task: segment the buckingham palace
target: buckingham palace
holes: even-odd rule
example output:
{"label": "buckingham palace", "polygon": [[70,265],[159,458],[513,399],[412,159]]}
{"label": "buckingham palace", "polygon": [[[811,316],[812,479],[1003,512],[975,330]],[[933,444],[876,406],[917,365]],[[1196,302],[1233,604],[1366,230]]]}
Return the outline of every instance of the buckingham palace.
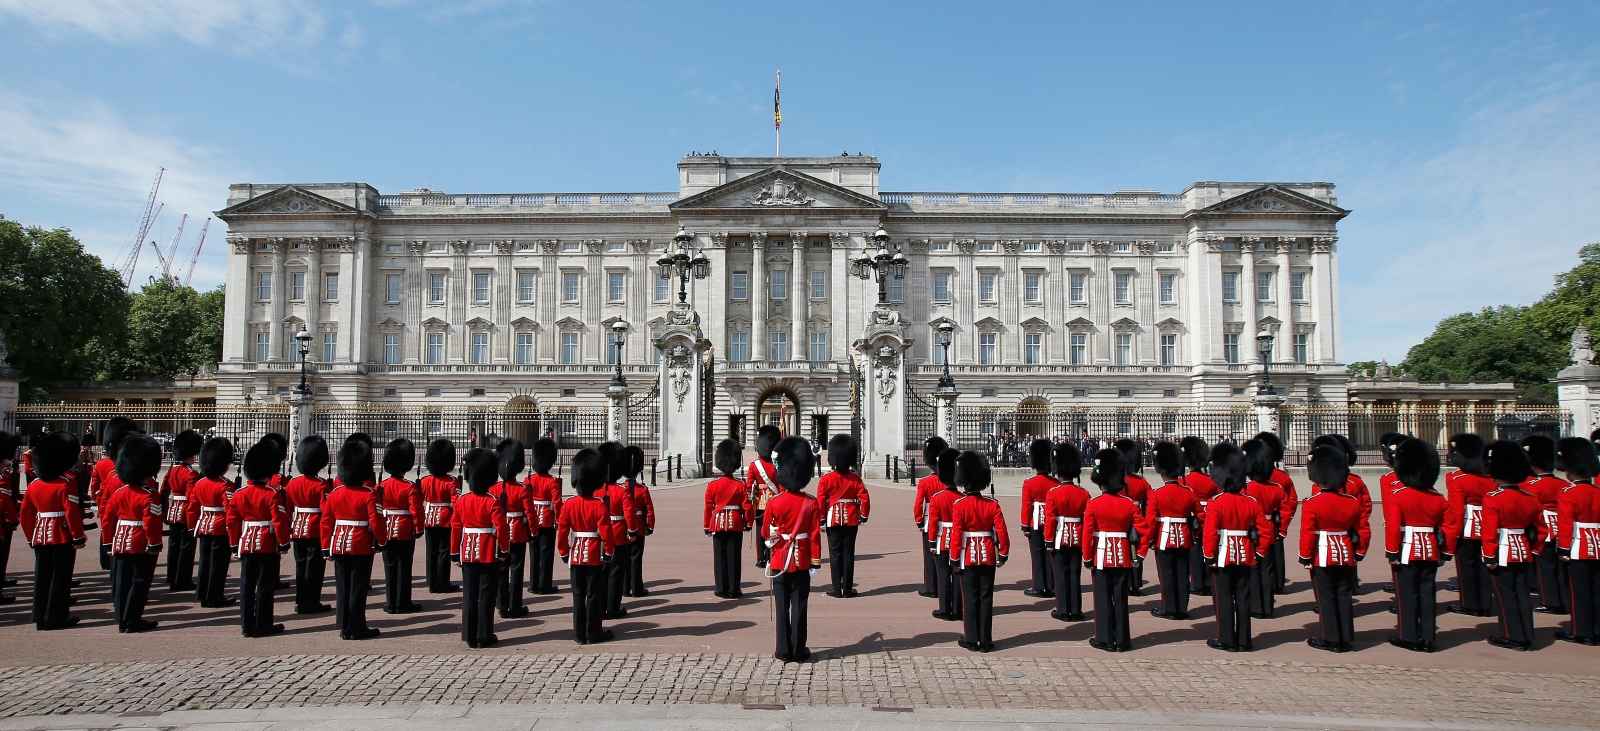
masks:
{"label": "buckingham palace", "polygon": [[[1259,386],[1265,354],[1272,384],[1290,405],[1345,404],[1346,376],[1340,353],[1337,223],[1350,212],[1338,206],[1333,184],[1196,182],[1177,194],[1140,190],[1094,193],[881,192],[876,157],[731,157],[695,154],[678,161],[676,191],[636,193],[457,194],[424,189],[387,194],[363,183],[233,185],[221,217],[229,226],[224,350],[217,372],[219,404],[277,403],[299,384],[303,350],[322,404],[509,408],[600,407],[613,374],[652,383],[662,357],[657,338],[675,310],[692,308],[702,329],[711,418],[742,435],[751,420],[778,420],[808,436],[836,432],[850,417],[864,330],[884,311],[903,337],[903,382],[913,396],[929,393],[946,373],[959,385],[964,407],[1247,407]],[[680,249],[700,262],[702,279],[663,265]],[[898,276],[864,277],[874,256],[891,262]]]}

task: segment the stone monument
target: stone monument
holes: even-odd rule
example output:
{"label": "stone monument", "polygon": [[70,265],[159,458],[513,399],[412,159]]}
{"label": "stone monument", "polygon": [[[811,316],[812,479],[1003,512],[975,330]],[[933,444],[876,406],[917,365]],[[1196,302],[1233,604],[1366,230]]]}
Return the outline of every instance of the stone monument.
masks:
{"label": "stone monument", "polygon": [[13,411],[19,402],[21,376],[20,372],[11,366],[8,361],[9,354],[4,334],[0,331],[0,414]]}
{"label": "stone monument", "polygon": [[913,343],[903,334],[906,323],[895,310],[880,306],[870,313],[863,336],[854,346],[863,378],[861,390],[861,408],[864,424],[861,441],[862,475],[871,478],[888,478],[887,457],[902,457],[905,449],[906,394],[904,364],[904,353]]}
{"label": "stone monument", "polygon": [[1600,426],[1600,366],[1595,365],[1591,336],[1586,327],[1580,324],[1575,330],[1571,338],[1569,353],[1571,364],[1559,372],[1553,381],[1557,386],[1559,403],[1562,408],[1570,411],[1573,421],[1573,434],[1579,436],[1587,436]]}
{"label": "stone monument", "polygon": [[661,353],[658,381],[660,452],[661,457],[681,457],[685,473],[697,475],[702,473],[701,461],[704,450],[702,425],[704,420],[703,377],[702,361],[711,344],[700,331],[698,314],[686,303],[678,303],[666,316],[660,333],[653,344]]}

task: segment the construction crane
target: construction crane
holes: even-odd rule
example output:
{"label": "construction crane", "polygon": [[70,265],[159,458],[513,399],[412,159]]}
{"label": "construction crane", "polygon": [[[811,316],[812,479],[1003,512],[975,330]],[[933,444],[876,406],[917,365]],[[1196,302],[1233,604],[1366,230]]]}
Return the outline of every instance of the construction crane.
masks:
{"label": "construction crane", "polygon": [[189,286],[199,257],[201,253],[211,218],[209,216],[203,225],[198,240],[188,264],[187,270],[181,283],[185,286]]}
{"label": "construction crane", "polygon": [[123,259],[119,269],[126,290],[130,287],[140,254],[145,244],[145,239],[159,212],[156,201],[165,167],[159,168],[145,206],[140,224],[130,246],[125,246]]}
{"label": "construction crane", "polygon": [[161,264],[164,278],[172,278],[172,267],[175,262],[178,249],[188,215],[183,213],[167,254],[163,254],[157,242],[153,239],[148,242],[155,252]]}

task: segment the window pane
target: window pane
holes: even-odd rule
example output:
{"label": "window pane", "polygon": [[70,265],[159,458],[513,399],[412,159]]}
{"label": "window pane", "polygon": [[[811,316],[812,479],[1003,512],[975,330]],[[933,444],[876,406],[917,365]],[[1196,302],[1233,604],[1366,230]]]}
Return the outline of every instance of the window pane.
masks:
{"label": "window pane", "polygon": [[1131,347],[1132,338],[1131,334],[1116,334],[1115,356],[1117,365],[1130,365],[1132,360]]}
{"label": "window pane", "polygon": [[1293,273],[1291,276],[1291,299],[1298,301],[1306,300],[1305,284],[1306,278],[1306,273]]}
{"label": "window pane", "polygon": [[1225,333],[1223,337],[1224,339],[1224,358],[1227,363],[1239,363],[1239,334],[1235,333]]}
{"label": "window pane", "polygon": [[932,343],[932,363],[935,365],[945,365],[946,347],[941,346],[937,341],[937,337],[929,341]]}
{"label": "window pane", "polygon": [[736,362],[744,362],[749,360],[749,333],[745,332],[730,333],[729,350],[729,360]]}
{"label": "window pane", "polygon": [[1161,348],[1160,356],[1162,365],[1172,365],[1176,364],[1176,334],[1164,334],[1160,336]]}
{"label": "window pane", "polygon": [[1072,364],[1081,365],[1087,363],[1087,335],[1082,333],[1075,333],[1070,335],[1070,359]]}
{"label": "window pane", "polygon": [[258,274],[258,290],[257,299],[265,301],[272,299],[272,277],[270,273]]}
{"label": "window pane", "polygon": [[1127,274],[1116,274],[1114,282],[1115,289],[1114,296],[1117,302],[1131,302],[1131,275]]}
{"label": "window pane", "polygon": [[257,333],[256,338],[256,358],[257,362],[269,360],[270,354],[270,333]]}
{"label": "window pane", "polygon": [[397,274],[387,274],[385,280],[385,302],[390,303],[396,303],[400,301],[400,295],[401,277]]}
{"label": "window pane", "polygon": [[516,334],[516,362],[520,364],[531,364],[534,360],[533,356],[534,338],[532,333],[524,332]]}
{"label": "window pane", "polygon": [[564,302],[577,302],[579,298],[579,275],[575,273],[563,273],[562,278],[563,285],[562,289]]}
{"label": "window pane", "polygon": [[560,352],[560,359],[563,364],[574,364],[578,362],[578,354],[579,342],[577,333],[561,333],[560,338],[561,345]]}
{"label": "window pane", "polygon": [[624,274],[620,272],[609,272],[607,280],[607,302],[619,302],[623,301],[624,295]]}
{"label": "window pane", "polygon": [[444,340],[444,335],[441,333],[431,333],[427,335],[427,362],[430,364],[440,364],[443,362]]}
{"label": "window pane", "polygon": [[488,362],[488,333],[473,333],[471,337],[471,362],[475,364],[484,364]]}
{"label": "window pane", "polygon": [[532,273],[519,273],[518,278],[518,301],[525,302],[531,302],[534,298],[534,277]]}
{"label": "window pane", "polygon": [[439,303],[444,301],[445,297],[445,292],[446,278],[444,274],[430,274],[430,302]]}
{"label": "window pane", "polygon": [[479,302],[485,302],[489,300],[490,296],[490,276],[487,274],[474,274],[474,301]]}
{"label": "window pane", "polygon": [[338,274],[325,274],[324,293],[324,299],[332,301],[338,299]]}
{"label": "window pane", "polygon": [[991,302],[996,300],[996,275],[992,274],[981,274],[979,280],[979,300],[985,302]]}
{"label": "window pane", "polygon": [[823,271],[814,271],[810,273],[811,287],[810,298],[818,300],[826,299],[827,295],[826,287],[827,279],[827,272]]}
{"label": "window pane", "polygon": [[1163,274],[1160,278],[1160,302],[1165,303],[1171,303],[1175,301],[1175,275],[1167,274]]}
{"label": "window pane", "polygon": [[745,272],[733,272],[731,278],[731,295],[734,300],[743,300],[748,299],[748,274]]}
{"label": "window pane", "polygon": [[770,294],[770,299],[786,299],[787,295],[787,271],[783,270],[777,270],[770,273],[770,283],[771,287]]}
{"label": "window pane", "polygon": [[290,299],[298,301],[304,299],[305,293],[305,273],[296,272],[291,274],[291,288]]}
{"label": "window pane", "polygon": [[1038,302],[1041,298],[1041,284],[1042,276],[1038,274],[1027,274],[1025,277],[1025,300],[1029,302]]}
{"label": "window pane", "polygon": [[784,332],[773,332],[770,336],[769,360],[788,360],[788,333]]}
{"label": "window pane", "polygon": [[323,347],[322,362],[331,363],[337,360],[337,333],[324,333],[323,340]]}
{"label": "window pane", "polygon": [[1085,284],[1086,276],[1082,274],[1071,274],[1069,282],[1069,299],[1073,302],[1085,302]]}
{"label": "window pane", "polygon": [[653,301],[658,302],[664,302],[670,299],[671,278],[658,276],[654,279],[653,292]]}
{"label": "window pane", "polygon": [[1232,272],[1225,272],[1222,276],[1222,286],[1223,292],[1222,297],[1224,301],[1238,301],[1238,296],[1237,287],[1238,273]]}
{"label": "window pane", "polygon": [[1269,272],[1258,272],[1256,275],[1256,281],[1257,299],[1264,301],[1271,299],[1271,290],[1272,274]]}
{"label": "window pane", "polygon": [[934,274],[933,297],[936,302],[950,302],[950,274]]}
{"label": "window pane", "polygon": [[1305,333],[1296,333],[1294,336],[1294,360],[1298,363],[1307,363],[1309,354],[1309,334]]}
{"label": "window pane", "polygon": [[814,361],[827,361],[829,357],[827,340],[829,335],[825,332],[809,333],[809,360]]}
{"label": "window pane", "polygon": [[894,302],[903,302],[904,284],[904,279],[896,278],[891,276],[888,281],[887,293],[889,301]]}
{"label": "window pane", "polygon": [[993,333],[980,333],[979,338],[979,360],[980,364],[993,364],[995,361],[995,350],[997,338],[997,334]]}
{"label": "window pane", "polygon": [[398,364],[400,361],[400,336],[397,334],[386,334],[384,337],[384,363],[389,364]]}
{"label": "window pane", "polygon": [[1027,364],[1037,364],[1041,362],[1042,348],[1042,335],[1035,333],[1025,334],[1024,362]]}

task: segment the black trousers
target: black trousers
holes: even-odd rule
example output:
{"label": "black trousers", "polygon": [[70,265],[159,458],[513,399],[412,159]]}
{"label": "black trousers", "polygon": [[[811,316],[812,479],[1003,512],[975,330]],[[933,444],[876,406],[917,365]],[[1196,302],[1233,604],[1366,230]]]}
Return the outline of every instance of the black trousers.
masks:
{"label": "black trousers", "polygon": [[336,628],[346,635],[367,630],[366,610],[373,560],[373,555],[354,555],[344,554],[333,556],[336,592],[337,597],[335,619]]}
{"label": "black trousers", "polygon": [[[0,582],[4,581],[7,573],[10,551],[13,541],[13,537],[16,531],[14,526],[0,526]],[[3,595],[3,589],[0,589],[0,595]]]}
{"label": "black trousers", "polygon": [[[1130,594],[1135,591],[1142,589],[1146,582],[1144,576],[1144,568],[1142,564],[1131,569]],[[1130,535],[1132,539],[1130,543],[1130,550],[1134,547],[1139,546],[1142,539],[1137,523],[1130,528]]]}
{"label": "black trousers", "polygon": [[1422,642],[1431,643],[1435,641],[1437,628],[1436,609],[1436,579],[1439,563],[1432,561],[1415,561],[1393,567],[1396,586],[1397,620],[1400,640],[1413,643]]}
{"label": "black trousers", "polygon": [[771,580],[772,591],[776,612],[776,654],[781,657],[792,657],[807,652],[807,618],[810,583],[810,571],[802,569],[781,574]]}
{"label": "black trousers", "polygon": [[1275,610],[1275,592],[1276,561],[1273,553],[1270,549],[1265,556],[1258,556],[1251,577],[1251,590],[1249,608],[1252,613],[1271,616]]}
{"label": "black trousers", "polygon": [[935,546],[934,542],[928,539],[926,534],[920,534],[922,538],[921,542],[923,550],[923,592],[936,595],[938,591],[938,583],[936,563],[938,559],[937,555],[933,553]]}
{"label": "black trousers", "polygon": [[[757,567],[766,567],[770,560],[771,548],[757,535],[755,540],[757,559]],[[759,527],[763,525],[764,511],[757,510],[755,514],[755,525]]]}
{"label": "black trousers", "polygon": [[1518,562],[1502,566],[1492,572],[1502,637],[1517,642],[1531,642],[1533,638],[1534,623],[1531,594],[1532,585],[1536,581],[1537,569],[1533,562]]}
{"label": "black trousers", "polygon": [[838,526],[827,528],[831,585],[835,593],[844,594],[853,590],[856,543],[859,526]]}
{"label": "black trousers", "polygon": [[197,537],[198,561],[197,596],[201,606],[213,608],[223,606],[224,596],[231,557],[227,536],[211,536],[203,535]]}
{"label": "black trousers", "polygon": [[1212,572],[1204,560],[1202,542],[1197,538],[1189,550],[1190,582],[1189,589],[1190,593],[1208,593],[1212,591]]}
{"label": "black trousers", "polygon": [[385,607],[396,612],[412,605],[413,564],[416,540],[389,540],[382,549],[385,578],[386,600]]}
{"label": "black trousers", "polygon": [[424,543],[425,555],[424,559],[425,579],[430,593],[448,593],[451,575],[450,548],[451,529],[447,527],[429,527],[424,529]]}
{"label": "black trousers", "polygon": [[581,642],[600,639],[602,632],[602,623],[605,595],[604,586],[607,567],[603,565],[599,566],[585,566],[571,565],[570,574],[573,602],[573,615],[575,639]]}
{"label": "black trousers", "polygon": [[240,606],[241,627],[244,634],[251,636],[263,633],[273,625],[275,592],[279,581],[280,556],[277,552],[244,554],[240,556],[241,571]]}
{"label": "black trousers", "polygon": [[497,563],[497,590],[496,601],[498,608],[502,613],[516,610],[524,606],[523,598],[524,586],[523,580],[528,546],[527,542],[512,542],[510,545],[509,560]]}
{"label": "black trousers", "polygon": [[1032,588],[1038,592],[1049,593],[1055,591],[1054,573],[1050,565],[1051,559],[1042,529],[1032,529],[1027,534],[1031,564]]}
{"label": "black trousers", "polygon": [[1568,595],[1570,591],[1567,562],[1559,560],[1558,549],[1554,541],[1549,541],[1537,556],[1538,578],[1538,587],[1541,604],[1553,612],[1559,613],[1566,611]]}
{"label": "black trousers", "polygon": [[1457,580],[1462,606],[1469,611],[1478,612],[1492,612],[1496,610],[1492,595],[1493,581],[1482,559],[1482,541],[1464,538],[1459,540],[1456,556]]}
{"label": "black trousers", "polygon": [[167,524],[168,536],[166,578],[168,589],[178,591],[194,589],[194,574],[196,551],[196,542],[194,533],[183,524]]}
{"label": "black trousers", "polygon": [[1131,645],[1128,596],[1134,576],[1134,568],[1107,568],[1092,570],[1096,635],[1097,639],[1104,643],[1119,647]]}
{"label": "black trousers", "polygon": [[622,609],[622,601],[627,569],[626,565],[631,561],[631,555],[635,544],[629,543],[614,546],[612,559],[606,566],[606,572],[604,594],[605,599],[604,606],[606,613],[614,615],[620,613]]}
{"label": "black trousers", "polygon": [[113,601],[114,617],[120,630],[140,623],[147,602],[154,571],[158,558],[156,554],[113,554],[115,584],[113,588]]}
{"label": "black trousers", "polygon": [[1573,623],[1572,634],[1580,638],[1600,638],[1600,617],[1595,610],[1600,603],[1600,560],[1572,560],[1568,563],[1570,592],[1568,605]]}
{"label": "black trousers", "polygon": [[962,594],[962,604],[964,608],[964,639],[985,648],[992,646],[993,600],[993,591],[996,567],[991,565],[974,565],[958,570]]}
{"label": "black trousers", "polygon": [[1253,641],[1251,635],[1251,620],[1249,609],[1251,605],[1254,567],[1233,565],[1212,570],[1213,600],[1217,621],[1217,639],[1227,646],[1251,647]]}
{"label": "black trousers", "polygon": [[67,621],[71,582],[75,561],[76,547],[70,544],[34,546],[35,560],[32,619],[38,629],[49,629],[61,626]]}
{"label": "black trousers", "polygon": [[1311,576],[1315,598],[1318,607],[1322,640],[1347,645],[1353,643],[1354,628],[1353,599],[1357,581],[1356,566],[1334,566],[1330,567],[1312,567]]}
{"label": "black trousers", "polygon": [[558,560],[556,549],[556,528],[540,528],[533,536],[529,544],[530,562],[530,572],[529,585],[533,593],[547,594],[554,591],[553,578],[553,566]]}
{"label": "black trousers", "polygon": [[1271,594],[1275,596],[1284,593],[1287,585],[1286,568],[1286,557],[1283,537],[1278,537],[1273,543],[1269,550],[1269,556],[1271,560]]}
{"label": "black trousers", "polygon": [[296,610],[303,611],[314,609],[321,604],[321,593],[326,571],[326,561],[322,554],[319,539],[313,538],[292,539],[296,572],[295,588],[296,592]]}
{"label": "black trousers", "polygon": [[[115,571],[115,567],[109,543],[101,542],[99,545],[99,559],[102,570]],[[103,533],[105,529],[103,525],[101,529]]]}
{"label": "black trousers", "polygon": [[642,596],[645,590],[642,575],[643,558],[647,539],[642,535],[634,541],[628,555],[628,559],[624,566],[624,577],[623,588],[626,593],[633,596]]}
{"label": "black trousers", "polygon": [[1082,614],[1081,580],[1082,564],[1082,549],[1078,547],[1064,547],[1060,549],[1052,549],[1051,561],[1056,598],[1056,613],[1060,615]]}
{"label": "black trousers", "polygon": [[743,536],[741,531],[713,532],[712,537],[715,593],[719,595],[735,595],[741,592],[741,543]]}
{"label": "black trousers", "polygon": [[499,586],[500,562],[478,563],[465,561],[461,565],[463,580],[462,640],[471,643],[487,640],[493,633],[494,613],[497,605],[496,596]]}
{"label": "black trousers", "polygon": [[955,564],[949,558],[948,553],[940,553],[935,555],[938,586],[938,595],[939,611],[944,614],[960,618],[962,614],[963,605],[958,573]]}
{"label": "black trousers", "polygon": [[1158,575],[1162,588],[1162,600],[1164,610],[1170,613],[1187,613],[1190,593],[1190,548],[1175,548],[1173,549],[1155,549],[1155,556]]}

